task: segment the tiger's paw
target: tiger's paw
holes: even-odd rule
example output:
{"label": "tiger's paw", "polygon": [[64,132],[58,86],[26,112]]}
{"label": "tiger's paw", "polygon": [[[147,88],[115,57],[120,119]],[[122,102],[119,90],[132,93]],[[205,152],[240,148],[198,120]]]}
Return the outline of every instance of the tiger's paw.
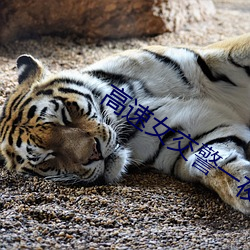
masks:
{"label": "tiger's paw", "polygon": [[207,177],[207,185],[218,193],[222,200],[233,207],[235,209],[245,214],[250,215],[250,165],[248,161],[248,164],[240,167],[232,166],[227,165],[222,168],[225,172],[220,170],[216,170],[210,177]]}

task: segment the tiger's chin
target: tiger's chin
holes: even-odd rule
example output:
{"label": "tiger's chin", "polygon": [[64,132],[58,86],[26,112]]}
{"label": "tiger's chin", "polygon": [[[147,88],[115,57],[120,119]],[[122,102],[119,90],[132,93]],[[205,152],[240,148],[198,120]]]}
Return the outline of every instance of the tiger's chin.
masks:
{"label": "tiger's chin", "polygon": [[130,162],[130,150],[127,149],[119,145],[118,144],[113,153],[110,154],[104,161],[105,168],[104,172],[104,176],[105,184],[111,184],[117,182],[126,171],[126,166],[128,166]]}
{"label": "tiger's chin", "polygon": [[130,151],[127,149],[119,145],[117,145],[113,152],[104,159],[100,161],[96,166],[93,166],[91,177],[86,179],[76,174],[71,174],[69,173],[60,175],[46,176],[45,179],[57,182],[64,185],[81,186],[89,187],[90,186],[98,186],[102,185],[113,184],[120,180],[121,176],[126,173],[126,166],[128,166],[130,162]]}

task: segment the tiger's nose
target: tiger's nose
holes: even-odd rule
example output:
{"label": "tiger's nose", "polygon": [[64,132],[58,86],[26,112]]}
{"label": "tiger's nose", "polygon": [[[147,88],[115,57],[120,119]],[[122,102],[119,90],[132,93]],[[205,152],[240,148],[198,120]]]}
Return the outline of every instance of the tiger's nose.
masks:
{"label": "tiger's nose", "polygon": [[93,138],[95,139],[95,143],[93,145],[93,150],[91,155],[89,159],[90,160],[97,160],[95,161],[103,159],[103,157],[101,151],[100,143],[98,139],[97,138]]}

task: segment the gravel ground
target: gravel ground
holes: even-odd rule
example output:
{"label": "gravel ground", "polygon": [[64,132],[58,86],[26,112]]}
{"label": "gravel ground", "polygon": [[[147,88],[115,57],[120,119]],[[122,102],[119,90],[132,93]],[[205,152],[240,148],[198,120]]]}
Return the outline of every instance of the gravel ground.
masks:
{"label": "gravel ground", "polygon": [[[9,173],[4,169],[0,169],[0,188],[1,192],[0,201],[0,249],[167,249],[250,249],[250,219],[223,203],[215,193],[197,184],[183,183],[171,177],[161,175],[153,171],[148,171],[137,169],[132,173],[124,177],[123,181],[116,185],[84,188],[69,188],[36,178],[24,177]],[[95,43],[74,37],[57,38],[45,37],[35,40],[17,42],[0,47],[0,106],[16,84],[15,60],[17,56],[23,53],[29,53],[41,59],[53,71],[71,68],[80,68],[108,55],[126,49],[139,47],[150,44],[160,44],[164,45],[181,44],[203,45],[235,35],[250,32],[250,0],[216,0],[217,13],[210,21],[187,26],[177,33],[161,35],[153,38],[132,39],[119,41],[96,41]]]}

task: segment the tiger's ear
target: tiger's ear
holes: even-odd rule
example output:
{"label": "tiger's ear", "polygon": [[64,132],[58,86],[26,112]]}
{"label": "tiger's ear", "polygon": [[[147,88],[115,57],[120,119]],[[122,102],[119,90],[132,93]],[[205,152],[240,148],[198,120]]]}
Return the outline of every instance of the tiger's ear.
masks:
{"label": "tiger's ear", "polygon": [[41,62],[33,58],[32,56],[28,55],[21,55],[17,60],[18,76],[18,80],[19,84],[28,84],[30,87],[34,82],[38,81],[42,78],[43,74],[43,66]]}

